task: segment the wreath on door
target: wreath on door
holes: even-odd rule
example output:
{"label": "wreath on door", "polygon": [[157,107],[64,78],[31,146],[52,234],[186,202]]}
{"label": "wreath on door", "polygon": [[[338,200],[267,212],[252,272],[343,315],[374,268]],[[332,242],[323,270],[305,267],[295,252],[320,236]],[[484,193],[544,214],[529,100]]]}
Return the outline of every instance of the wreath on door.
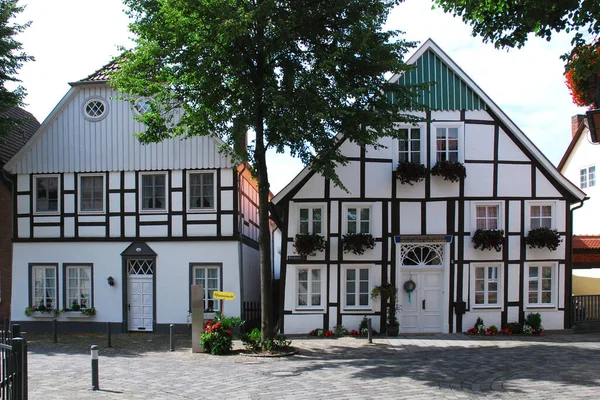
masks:
{"label": "wreath on door", "polygon": [[404,290],[408,293],[408,298],[409,304],[412,304],[411,297],[412,292],[414,291],[416,287],[416,283],[411,279],[410,279],[406,281],[403,286]]}

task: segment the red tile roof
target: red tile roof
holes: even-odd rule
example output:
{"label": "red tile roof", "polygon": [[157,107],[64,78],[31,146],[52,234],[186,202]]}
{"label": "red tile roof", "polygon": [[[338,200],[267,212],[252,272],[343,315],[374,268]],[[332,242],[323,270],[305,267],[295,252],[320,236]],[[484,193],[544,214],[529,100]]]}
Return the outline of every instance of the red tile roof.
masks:
{"label": "red tile roof", "polygon": [[101,68],[96,71],[90,75],[78,81],[70,84],[73,85],[89,83],[94,83],[107,82],[109,79],[109,74],[114,71],[118,70],[119,66],[120,57],[117,57]]}
{"label": "red tile roof", "polygon": [[600,236],[596,235],[573,235],[573,249],[600,249]]}

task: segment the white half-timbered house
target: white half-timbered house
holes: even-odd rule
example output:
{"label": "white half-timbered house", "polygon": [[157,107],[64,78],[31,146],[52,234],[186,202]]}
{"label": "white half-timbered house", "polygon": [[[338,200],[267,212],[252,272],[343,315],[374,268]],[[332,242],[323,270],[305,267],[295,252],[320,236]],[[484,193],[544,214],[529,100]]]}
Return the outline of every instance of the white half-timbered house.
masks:
{"label": "white half-timbered house", "polygon": [[[569,308],[571,265],[570,255],[572,214],[570,208],[581,203],[584,193],[562,176],[528,138],[487,95],[433,41],[429,40],[408,60],[417,69],[391,79],[398,84],[436,82],[428,91],[423,91],[419,98],[430,110],[418,114],[428,121],[415,125],[397,125],[405,132],[402,140],[380,139],[385,148],[362,148],[345,140],[340,147],[350,162],[336,170],[348,193],[306,168],[273,199],[275,215],[282,229],[280,325],[285,333],[302,333],[316,328],[331,329],[338,323],[355,330],[364,316],[372,318],[375,329],[385,330],[385,316],[379,299],[371,299],[371,289],[385,282],[394,283],[399,291],[398,319],[401,333],[462,332],[473,326],[479,316],[488,325],[504,326],[510,322],[523,322],[527,313],[540,312],[545,329],[562,329],[569,326]],[[459,161],[466,169],[466,177],[454,182],[429,174],[420,182],[402,185],[395,173],[399,160],[421,163],[430,168],[440,160]],[[562,241],[556,250],[531,248],[524,242],[529,231],[540,226],[558,230]],[[320,233],[326,240],[325,249],[314,256],[300,257],[295,253],[294,240],[298,233]],[[368,233],[375,238],[375,247],[359,256],[343,250],[342,237],[350,233]],[[475,249],[472,238],[477,229],[503,230],[501,251]],[[416,286],[410,295],[403,287],[411,280]]]}
{"label": "white half-timbered house", "polygon": [[[211,300],[214,289],[233,292],[237,298],[226,303],[225,315],[240,315],[243,301],[257,301],[259,297],[258,265],[257,190],[249,172],[243,165],[238,166],[217,150],[221,143],[209,137],[177,138],[142,146],[133,134],[145,128],[132,117],[145,111],[146,101],[141,97],[132,108],[129,103],[115,99],[117,94],[107,84],[107,72],[118,66],[113,62],[83,80],[71,84],[69,91],[46,119],[30,141],[5,166],[7,171],[17,175],[15,197],[12,310],[13,321],[21,323],[26,329],[48,329],[50,313],[34,312],[26,317],[25,308],[43,305],[47,308],[65,310],[59,317],[62,330],[101,330],[108,321],[115,325],[113,331],[166,331],[172,323],[180,330],[186,328],[190,306],[190,284],[204,285],[206,310],[219,310],[221,302]],[[96,316],[87,316],[74,310],[95,307]]]}

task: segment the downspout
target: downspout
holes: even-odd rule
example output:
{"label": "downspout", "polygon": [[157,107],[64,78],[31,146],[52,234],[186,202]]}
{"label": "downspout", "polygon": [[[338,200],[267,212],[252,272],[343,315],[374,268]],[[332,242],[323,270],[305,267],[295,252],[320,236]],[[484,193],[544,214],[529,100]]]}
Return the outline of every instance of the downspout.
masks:
{"label": "downspout", "polygon": [[246,169],[246,163],[244,163],[242,170],[238,172],[238,178],[237,176],[238,184],[238,210],[239,214],[238,221],[239,243],[239,249],[238,253],[239,257],[239,274],[240,296],[240,317],[244,316],[243,315],[244,307],[244,289],[243,268],[244,264],[243,247],[243,226],[244,218],[242,210],[242,180],[243,174]]}
{"label": "downspout", "polygon": [[[581,200],[580,204],[570,209],[570,227],[569,227],[571,236],[568,247],[566,250],[569,255],[569,263],[570,279],[568,283],[569,290],[568,292],[568,296],[565,300],[565,307],[568,303],[568,316],[565,317],[565,327],[570,326],[572,329],[572,317],[571,313],[572,303],[572,295],[573,297],[572,289],[573,273],[572,275],[573,267],[573,233],[574,211],[583,207],[585,201],[589,199],[589,197],[585,197],[585,198]],[[566,290],[564,295],[567,295]]]}

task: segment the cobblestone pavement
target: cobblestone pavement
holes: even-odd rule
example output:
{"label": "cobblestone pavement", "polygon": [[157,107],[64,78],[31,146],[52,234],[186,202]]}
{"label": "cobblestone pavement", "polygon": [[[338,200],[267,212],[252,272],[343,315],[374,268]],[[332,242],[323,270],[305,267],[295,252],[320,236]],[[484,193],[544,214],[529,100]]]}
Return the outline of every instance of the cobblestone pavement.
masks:
{"label": "cobblestone pavement", "polygon": [[[314,339],[303,337],[293,338],[293,345],[299,348],[299,354],[285,358],[261,358],[236,355],[221,357],[191,353],[190,336],[177,336],[175,352],[169,352],[168,335],[138,334],[113,335],[113,347],[107,348],[103,335],[64,335],[59,336],[59,343],[53,344],[47,335],[29,335],[29,399],[322,399],[466,399],[470,398],[535,399],[600,398],[600,334],[554,335],[539,337],[513,337],[475,338],[460,334],[382,338],[377,338],[369,345],[364,338]],[[89,347],[92,343],[100,346],[99,369],[100,391],[91,391],[90,355]]]}

